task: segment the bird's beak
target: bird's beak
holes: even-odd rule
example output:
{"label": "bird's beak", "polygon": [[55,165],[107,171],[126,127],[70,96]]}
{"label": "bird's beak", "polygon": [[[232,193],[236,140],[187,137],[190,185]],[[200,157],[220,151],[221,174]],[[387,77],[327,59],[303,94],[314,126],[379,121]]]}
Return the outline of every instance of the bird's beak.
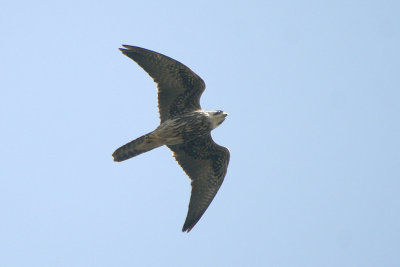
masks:
{"label": "bird's beak", "polygon": [[228,116],[228,113],[223,112],[223,116],[226,117]]}

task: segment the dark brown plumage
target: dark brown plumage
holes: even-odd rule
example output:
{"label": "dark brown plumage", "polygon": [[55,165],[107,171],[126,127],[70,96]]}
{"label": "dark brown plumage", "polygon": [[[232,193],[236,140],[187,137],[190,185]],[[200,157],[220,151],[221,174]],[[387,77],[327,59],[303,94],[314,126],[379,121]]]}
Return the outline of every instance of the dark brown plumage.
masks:
{"label": "dark brown plumage", "polygon": [[190,231],[203,215],[218,191],[226,174],[230,156],[228,149],[215,143],[212,139],[210,132],[224,121],[227,114],[221,111],[202,111],[200,104],[200,98],[205,88],[205,84],[203,80],[187,67],[178,61],[153,51],[133,46],[123,45],[122,52],[136,62],[151,76],[158,86],[158,102],[161,124],[152,132],[136,139],[117,149],[113,154],[114,161],[122,161],[166,144],[173,152],[175,158],[192,181],[192,190],[188,213],[182,231]]}
{"label": "dark brown plumage", "polygon": [[179,62],[171,58],[153,51],[133,46],[123,45],[126,49],[120,48],[123,54],[127,56],[133,60],[145,70],[153,79],[157,83],[158,93],[158,104],[161,122],[162,122],[174,116],[179,115],[184,113],[201,109],[200,104],[200,99],[201,95],[205,89],[205,84],[203,80],[186,66]]}

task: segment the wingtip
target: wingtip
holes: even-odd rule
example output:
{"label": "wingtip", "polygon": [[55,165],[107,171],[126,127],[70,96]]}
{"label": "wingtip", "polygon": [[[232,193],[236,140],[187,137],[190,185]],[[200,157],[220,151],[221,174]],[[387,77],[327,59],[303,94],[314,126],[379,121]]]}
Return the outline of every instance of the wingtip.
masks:
{"label": "wingtip", "polygon": [[189,227],[187,226],[183,226],[182,231],[183,232],[184,232],[188,233],[192,230],[193,226]]}
{"label": "wingtip", "polygon": [[124,48],[119,48],[119,50],[123,53],[125,53],[129,50],[133,48],[133,47],[128,45],[122,44],[121,46]]}
{"label": "wingtip", "polygon": [[128,50],[128,49],[123,48],[119,48],[120,51],[124,54],[126,54]]}
{"label": "wingtip", "polygon": [[183,226],[182,231],[182,232],[186,232],[189,233],[197,223],[198,221],[193,222],[193,221],[190,222],[186,220]]}
{"label": "wingtip", "polygon": [[121,162],[121,160],[117,157],[116,152],[116,150],[112,155],[114,163],[115,162]]}
{"label": "wingtip", "polygon": [[119,48],[119,49],[124,55],[128,56],[133,53],[135,53],[135,54],[142,50],[146,50],[144,49],[139,47],[128,45],[121,44],[123,45],[120,45],[124,48]]}
{"label": "wingtip", "polygon": [[137,49],[137,47],[129,45],[122,44],[121,46],[124,48],[118,48],[121,50],[134,50],[136,47]]}

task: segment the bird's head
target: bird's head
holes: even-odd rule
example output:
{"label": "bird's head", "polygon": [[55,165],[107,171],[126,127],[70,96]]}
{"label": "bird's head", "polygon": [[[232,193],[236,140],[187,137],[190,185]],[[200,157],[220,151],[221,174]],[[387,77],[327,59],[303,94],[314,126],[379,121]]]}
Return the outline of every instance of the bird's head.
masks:
{"label": "bird's head", "polygon": [[206,112],[208,113],[211,120],[212,128],[213,129],[214,129],[220,125],[225,119],[228,115],[228,114],[220,110],[215,110],[217,111],[210,111]]}

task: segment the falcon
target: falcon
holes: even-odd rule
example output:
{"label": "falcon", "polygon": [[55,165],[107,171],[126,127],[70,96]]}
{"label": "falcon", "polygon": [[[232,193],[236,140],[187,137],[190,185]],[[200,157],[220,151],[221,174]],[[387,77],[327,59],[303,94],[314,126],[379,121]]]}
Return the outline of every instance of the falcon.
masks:
{"label": "falcon", "polygon": [[201,95],[205,89],[205,82],[189,68],[176,60],[156,52],[135,46],[123,45],[124,48],[120,48],[121,52],[133,60],[149,74],[157,85],[158,91],[158,104],[160,120],[160,124],[155,130],[136,139],[118,148],[112,155],[115,162],[120,162],[156,148],[165,145],[172,151],[174,157],[191,180],[192,190],[186,219],[183,226],[182,231],[190,231],[200,219],[212,201],[222,184],[227,171],[230,155],[228,149],[215,143],[211,136],[211,131],[217,127],[225,120],[227,113],[220,110],[205,111],[201,109],[200,102]]}

